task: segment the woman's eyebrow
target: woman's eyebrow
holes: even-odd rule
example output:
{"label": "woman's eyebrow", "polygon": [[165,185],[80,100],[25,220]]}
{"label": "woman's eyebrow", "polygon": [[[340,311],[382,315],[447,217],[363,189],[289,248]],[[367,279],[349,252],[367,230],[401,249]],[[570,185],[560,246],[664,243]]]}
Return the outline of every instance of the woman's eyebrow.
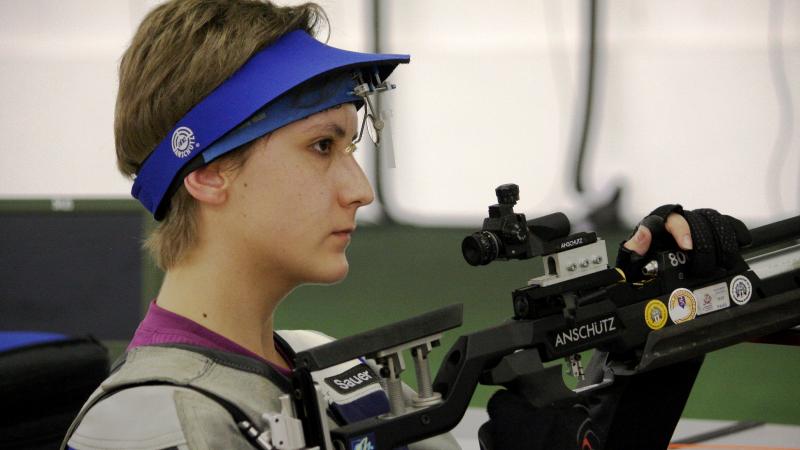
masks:
{"label": "woman's eyebrow", "polygon": [[[337,124],[332,122],[326,123],[311,125],[304,130],[306,132],[327,132],[332,134],[338,138],[344,138],[346,134],[345,130]],[[353,136],[352,140],[355,140],[357,138],[357,134]]]}

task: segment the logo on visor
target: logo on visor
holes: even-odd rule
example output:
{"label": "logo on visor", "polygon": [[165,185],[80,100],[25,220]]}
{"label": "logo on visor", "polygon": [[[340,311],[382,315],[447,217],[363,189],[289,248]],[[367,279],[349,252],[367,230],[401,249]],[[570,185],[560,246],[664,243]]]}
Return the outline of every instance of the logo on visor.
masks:
{"label": "logo on visor", "polygon": [[190,155],[190,154],[195,147],[195,136],[193,131],[187,127],[178,127],[173,133],[171,140],[172,150],[175,155],[180,158],[184,158]]}

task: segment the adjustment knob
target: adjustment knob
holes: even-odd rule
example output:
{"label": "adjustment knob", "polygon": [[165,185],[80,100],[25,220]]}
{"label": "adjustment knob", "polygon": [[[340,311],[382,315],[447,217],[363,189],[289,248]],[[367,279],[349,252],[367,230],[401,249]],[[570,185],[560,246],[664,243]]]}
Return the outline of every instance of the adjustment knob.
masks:
{"label": "adjustment knob", "polygon": [[504,184],[497,187],[495,191],[499,204],[511,205],[515,205],[519,198],[519,189],[518,185],[514,184]]}

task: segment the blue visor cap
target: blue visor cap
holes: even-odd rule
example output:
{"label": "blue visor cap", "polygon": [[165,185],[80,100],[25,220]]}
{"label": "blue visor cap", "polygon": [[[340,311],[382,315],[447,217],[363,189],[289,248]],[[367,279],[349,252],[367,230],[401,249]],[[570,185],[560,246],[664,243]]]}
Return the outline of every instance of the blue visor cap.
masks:
{"label": "blue visor cap", "polygon": [[[167,212],[171,195],[189,169],[199,167],[253,140],[287,124],[340,104],[351,102],[360,103],[363,99],[352,92],[356,84],[352,76],[354,72],[361,71],[365,78],[385,80],[398,64],[410,62],[409,55],[360,53],[338,49],[321,43],[303,31],[298,30],[285,35],[273,44],[256,54],[236,72],[188,112],[174,127],[144,162],[134,181],[132,193],[157,220],[162,220]],[[308,86],[301,95],[293,95],[292,90],[302,85]]]}

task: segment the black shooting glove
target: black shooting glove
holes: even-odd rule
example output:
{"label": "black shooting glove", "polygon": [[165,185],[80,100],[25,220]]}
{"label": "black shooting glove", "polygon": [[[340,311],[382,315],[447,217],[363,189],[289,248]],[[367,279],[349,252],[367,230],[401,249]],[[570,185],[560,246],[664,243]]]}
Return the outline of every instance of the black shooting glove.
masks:
{"label": "black shooting glove", "polygon": [[599,440],[593,429],[587,407],[581,403],[569,406],[536,408],[522,396],[507,390],[500,390],[493,395],[487,406],[490,420],[479,428],[479,439],[482,450],[600,450]]}
{"label": "black shooting glove", "polygon": [[[668,217],[673,212],[681,215],[688,221],[694,248],[686,252],[689,258],[689,274],[701,277],[708,276],[720,268],[731,269],[742,259],[739,253],[740,247],[748,245],[751,241],[749,230],[740,220],[727,215],[723,215],[712,209],[685,210],[679,205],[665,205],[656,209],[639,223],[650,230],[653,238],[648,253],[676,248],[675,239],[665,230],[665,224]],[[642,269],[649,259],[623,247],[624,242],[620,244],[616,265],[625,272],[631,282],[642,278]]]}

